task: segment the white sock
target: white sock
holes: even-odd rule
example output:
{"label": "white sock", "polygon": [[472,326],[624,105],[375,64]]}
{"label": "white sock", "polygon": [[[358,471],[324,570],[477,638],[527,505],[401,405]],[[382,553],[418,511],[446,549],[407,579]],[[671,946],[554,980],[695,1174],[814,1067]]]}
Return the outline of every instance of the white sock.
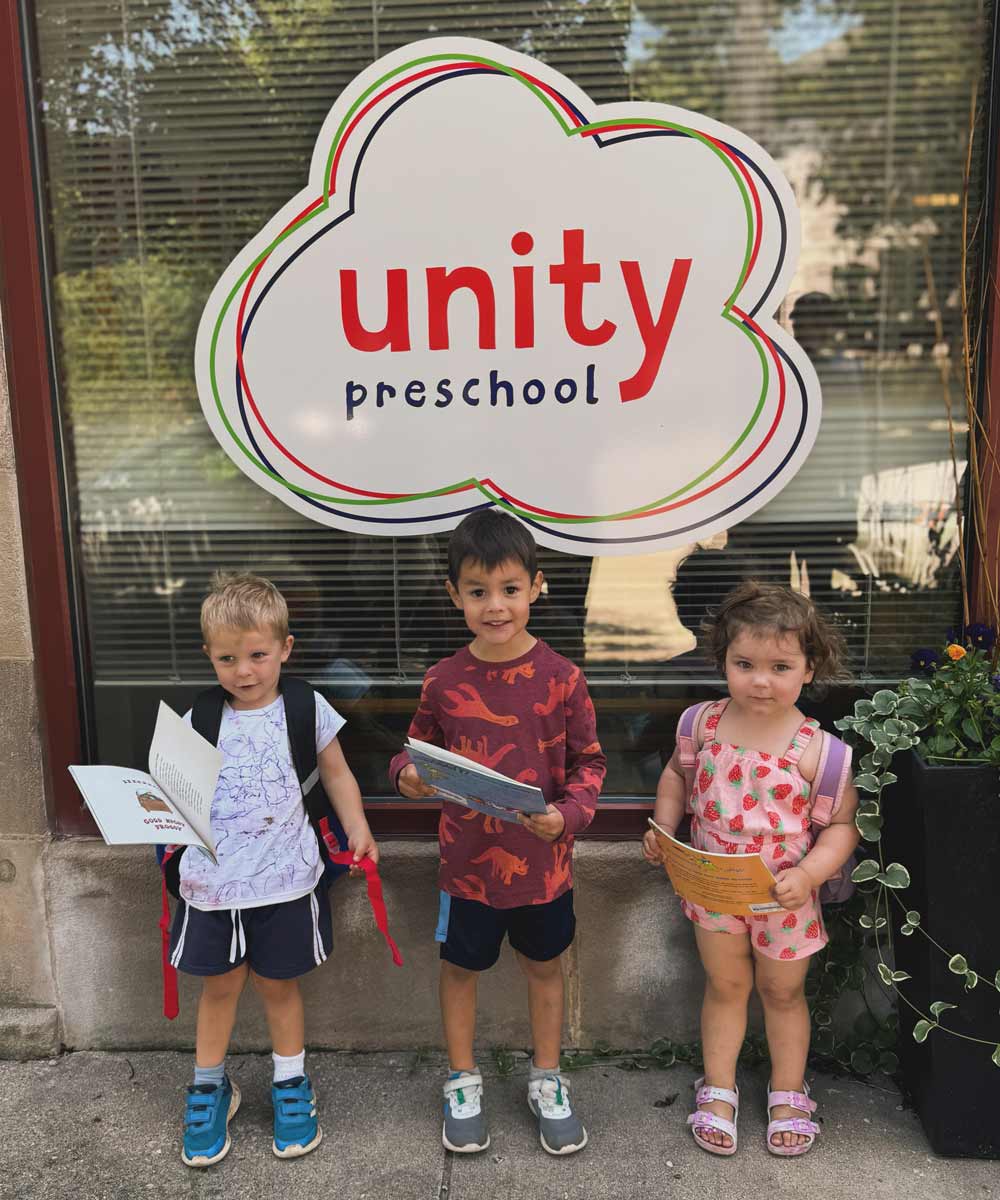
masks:
{"label": "white sock", "polygon": [[305,1074],[304,1065],[305,1049],[295,1056],[281,1056],[276,1053],[272,1053],[273,1067],[273,1082],[277,1083],[300,1076]]}

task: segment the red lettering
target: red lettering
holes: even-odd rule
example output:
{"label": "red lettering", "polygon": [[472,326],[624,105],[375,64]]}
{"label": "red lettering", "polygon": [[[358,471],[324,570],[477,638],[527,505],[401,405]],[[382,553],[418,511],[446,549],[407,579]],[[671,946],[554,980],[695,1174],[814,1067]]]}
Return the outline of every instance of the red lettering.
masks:
{"label": "red lettering", "polygon": [[645,396],[650,390],[657,376],[684,292],[692,263],[692,259],[675,259],[657,321],[653,320],[638,261],[621,261],[620,266],[636,321],[636,325],[644,345],[644,356],[639,368],[633,376],[619,384],[622,403]]}
{"label": "red lettering", "polygon": [[406,269],[391,269],[386,271],[387,291],[387,318],[382,330],[369,331],[361,323],[358,307],[357,271],[344,269],[340,271],[342,320],[345,336],[354,349],[372,352],[388,347],[392,351],[405,351],[410,349],[408,317],[408,285]]}
{"label": "red lettering", "polygon": [[496,349],[495,300],[491,278],[484,269],[472,267],[460,267],[450,271],[442,267],[426,268],[428,316],[428,337],[430,350],[449,349],[448,307],[451,296],[460,288],[468,288],[475,296],[478,308],[478,340],[480,349]]}
{"label": "red lettering", "polygon": [[[514,348],[529,348],[534,346],[534,268],[530,266],[514,266],[513,271],[514,295]],[[517,254],[522,256],[530,253],[534,246],[534,241],[530,234],[525,231],[518,231],[511,240],[511,248]]]}
{"label": "red lettering", "polygon": [[580,229],[563,230],[563,262],[550,267],[549,275],[550,283],[564,286],[564,318],[567,332],[574,341],[582,345],[593,346],[605,343],[612,337],[617,327],[612,321],[604,320],[596,329],[591,329],[585,324],[583,316],[583,289],[586,284],[599,282],[601,277],[601,266],[597,263],[584,262],[584,231]]}

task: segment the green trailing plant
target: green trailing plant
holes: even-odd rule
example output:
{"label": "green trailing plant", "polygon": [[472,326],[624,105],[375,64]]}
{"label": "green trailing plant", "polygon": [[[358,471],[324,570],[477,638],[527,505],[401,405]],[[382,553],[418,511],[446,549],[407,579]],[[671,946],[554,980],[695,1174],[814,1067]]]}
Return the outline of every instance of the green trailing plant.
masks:
{"label": "green trailing plant", "polygon": [[944,1013],[958,1006],[944,1001],[933,1001],[926,1013],[913,1004],[901,986],[910,976],[890,965],[892,921],[898,920],[900,936],[923,936],[948,959],[949,970],[963,978],[967,992],[982,983],[1000,992],[1000,969],[974,968],[963,954],[941,946],[924,926],[921,912],[907,907],[900,895],[910,884],[910,872],[901,862],[886,863],[881,844],[883,790],[897,779],[891,768],[895,754],[912,749],[930,763],[985,764],[1000,767],[1000,684],[990,652],[996,647],[992,628],[978,624],[965,629],[964,645],[952,640],[940,655],[928,649],[915,652],[914,664],[930,673],[927,677],[906,679],[895,689],[882,689],[855,703],[854,714],[834,723],[862,753],[854,781],[862,796],[855,822],[864,840],[872,846],[872,854],[857,865],[852,875],[866,904],[857,918],[859,929],[873,937],[879,980],[918,1015],[912,1036],[921,1043],[936,1029],[993,1048],[992,1061],[1000,1068],[1000,1027],[995,1039],[978,1038],[952,1030],[941,1021]]}

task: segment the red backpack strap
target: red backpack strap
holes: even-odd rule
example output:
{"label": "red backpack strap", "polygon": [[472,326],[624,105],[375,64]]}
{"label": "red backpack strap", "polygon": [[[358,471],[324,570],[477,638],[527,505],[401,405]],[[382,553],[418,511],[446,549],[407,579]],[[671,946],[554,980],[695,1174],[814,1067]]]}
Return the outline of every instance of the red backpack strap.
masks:
{"label": "red backpack strap", "polygon": [[331,862],[341,866],[361,870],[365,875],[368,898],[376,926],[381,933],[390,951],[394,963],[398,966],[403,966],[402,957],[395,942],[389,933],[387,914],[380,877],[375,863],[366,856],[355,863],[353,852],[349,850],[341,851],[336,848],[336,843],[325,818],[321,822],[321,832],[326,841]]}
{"label": "red backpack strap", "polygon": [[825,731],[820,731],[821,742],[820,757],[811,791],[812,795],[811,824],[825,828],[839,809],[845,789],[851,777],[852,750],[845,742]]}

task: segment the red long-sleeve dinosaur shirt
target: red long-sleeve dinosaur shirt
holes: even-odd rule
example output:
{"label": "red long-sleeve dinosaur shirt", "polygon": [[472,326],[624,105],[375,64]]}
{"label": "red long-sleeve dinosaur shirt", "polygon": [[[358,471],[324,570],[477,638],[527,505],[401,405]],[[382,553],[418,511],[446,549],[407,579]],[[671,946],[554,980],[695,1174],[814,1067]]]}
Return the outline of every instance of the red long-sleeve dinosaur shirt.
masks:
{"label": "red long-sleeve dinosaur shirt", "polygon": [[[581,670],[539,639],[527,654],[503,663],[480,661],[466,648],[434,665],[425,675],[420,703],[409,728],[409,736],[442,746],[515,779],[540,787],[547,803],[557,804],[565,820],[565,832],[555,843],[547,843],[522,826],[489,817],[444,800],[439,825],[440,864],[439,887],[447,893],[498,908],[509,908],[552,901],[572,886],[572,837],[591,822],[606,771],[606,760],[597,738],[594,708]],[[400,771],[410,762],[405,750],[393,758],[389,772],[394,784]]]}

